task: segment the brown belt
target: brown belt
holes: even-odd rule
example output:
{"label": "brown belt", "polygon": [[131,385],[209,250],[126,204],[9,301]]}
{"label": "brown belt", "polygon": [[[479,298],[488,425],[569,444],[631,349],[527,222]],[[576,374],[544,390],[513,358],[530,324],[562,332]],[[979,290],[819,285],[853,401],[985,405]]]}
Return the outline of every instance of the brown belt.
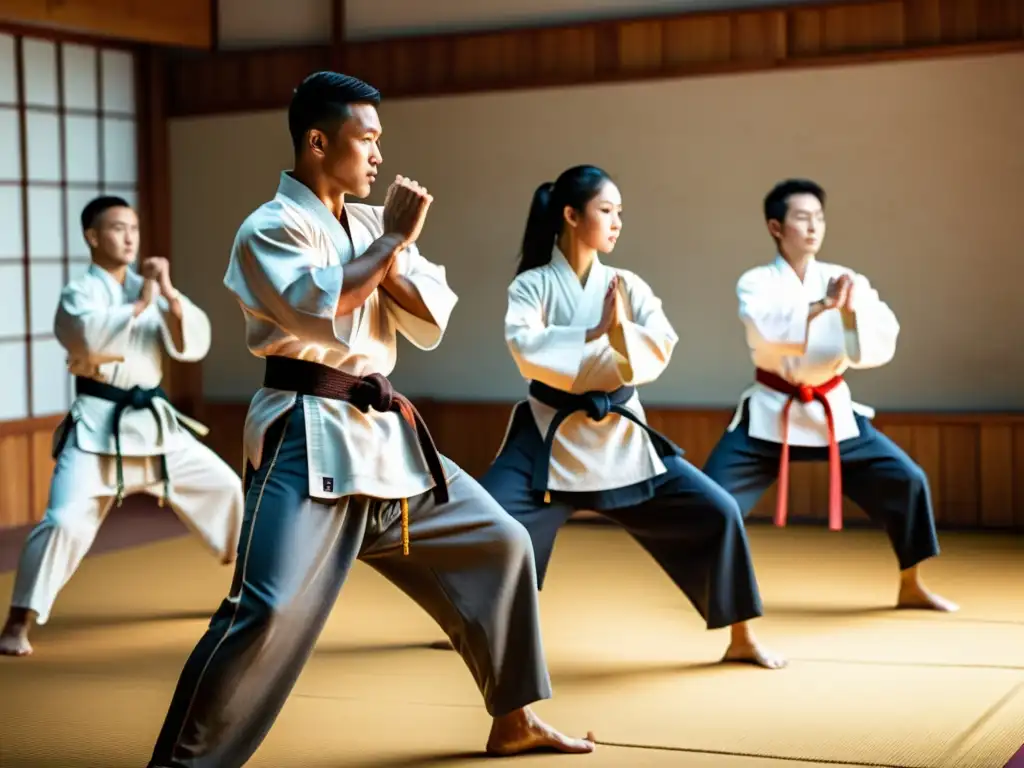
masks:
{"label": "brown belt", "polygon": [[[435,484],[432,493],[437,503],[446,503],[449,499],[447,479],[440,456],[424,420],[408,398],[395,391],[386,376],[375,373],[360,378],[315,362],[278,356],[268,356],[266,362],[263,387],[295,392],[299,394],[326,398],[350,403],[364,413],[372,409],[379,412],[393,411],[400,414],[416,434],[422,454]],[[408,500],[401,498],[403,553],[409,554]]]}

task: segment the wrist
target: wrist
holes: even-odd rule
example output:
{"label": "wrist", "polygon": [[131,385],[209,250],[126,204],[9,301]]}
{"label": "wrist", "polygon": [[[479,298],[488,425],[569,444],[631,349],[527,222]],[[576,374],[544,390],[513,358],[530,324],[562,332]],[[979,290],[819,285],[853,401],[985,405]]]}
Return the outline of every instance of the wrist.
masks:
{"label": "wrist", "polygon": [[394,231],[388,231],[380,238],[388,243],[390,252],[395,255],[409,246],[409,242],[404,234]]}

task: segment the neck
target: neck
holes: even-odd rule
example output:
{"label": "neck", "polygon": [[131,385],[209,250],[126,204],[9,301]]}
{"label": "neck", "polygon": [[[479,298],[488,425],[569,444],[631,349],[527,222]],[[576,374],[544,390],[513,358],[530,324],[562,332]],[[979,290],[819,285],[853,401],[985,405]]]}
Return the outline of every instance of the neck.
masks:
{"label": "neck", "polygon": [[105,258],[101,253],[92,253],[92,262],[105,271],[119,283],[123,285],[125,282],[128,265]]}
{"label": "neck", "polygon": [[596,250],[581,244],[572,237],[569,232],[563,232],[558,239],[558,247],[581,282],[585,282],[596,256]]}
{"label": "neck", "polygon": [[802,282],[804,278],[809,264],[812,259],[812,254],[790,255],[780,248],[780,253],[784,259],[791,267]]}
{"label": "neck", "polygon": [[311,167],[303,163],[297,163],[295,168],[290,174],[294,179],[309,188],[317,198],[321,200],[334,216],[340,220],[344,209],[344,200],[345,192],[333,182],[326,177],[316,168]]}

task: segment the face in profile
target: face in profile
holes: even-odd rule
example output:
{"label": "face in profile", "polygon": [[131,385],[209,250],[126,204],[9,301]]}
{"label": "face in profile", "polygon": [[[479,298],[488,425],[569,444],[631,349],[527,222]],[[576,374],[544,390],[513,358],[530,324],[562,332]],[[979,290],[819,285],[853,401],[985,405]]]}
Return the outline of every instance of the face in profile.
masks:
{"label": "face in profile", "polygon": [[782,252],[791,257],[806,257],[816,255],[821,248],[826,229],[825,216],[821,203],[816,196],[809,194],[796,194],[790,196],[787,202],[787,211],[785,219],[782,223],[775,220],[768,222],[770,232],[780,244]]}
{"label": "face in profile", "polygon": [[133,208],[117,206],[107,209],[97,217],[93,227],[84,232],[86,239],[93,251],[105,261],[119,265],[128,265],[134,262],[138,254],[139,240],[139,220]]}
{"label": "face in profile", "polygon": [[323,171],[345,194],[363,199],[369,195],[382,161],[379,143],[382,130],[376,108],[369,104],[355,104],[350,107],[350,117],[344,121],[330,134],[320,131],[312,131],[311,145],[314,155],[320,160]]}
{"label": "face in profile", "polygon": [[588,202],[581,213],[569,207],[565,209],[566,224],[573,228],[575,238],[583,245],[604,254],[612,253],[622,228],[622,198],[618,188],[612,181],[605,181],[595,197]]}

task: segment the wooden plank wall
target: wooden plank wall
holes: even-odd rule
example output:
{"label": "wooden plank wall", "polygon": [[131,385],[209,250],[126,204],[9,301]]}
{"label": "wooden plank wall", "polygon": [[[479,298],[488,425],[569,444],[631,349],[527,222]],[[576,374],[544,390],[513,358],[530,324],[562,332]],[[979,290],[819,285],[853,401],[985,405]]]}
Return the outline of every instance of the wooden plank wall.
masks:
{"label": "wooden plank wall", "polygon": [[[907,451],[930,476],[938,524],[944,528],[1024,530],[1024,415],[911,413],[879,414],[874,424]],[[511,407],[509,403],[470,403],[426,400],[417,403],[440,449],[477,478],[483,474],[501,444]],[[688,460],[701,467],[733,415],[729,409],[648,408],[648,420],[686,450]],[[826,522],[828,487],[826,466],[799,464],[791,469],[790,518]],[[240,468],[242,428],[247,405],[221,403],[205,409],[206,422],[211,428],[209,443],[230,465]],[[769,519],[775,507],[775,489],[769,490],[754,514]],[[855,505],[847,501],[847,520],[867,520]]]}
{"label": "wooden plank wall", "polygon": [[323,69],[341,69],[377,85],[387,99],[606,82],[870,62],[880,60],[988,53],[1024,49],[1024,0],[882,0],[821,5],[682,14],[655,18],[583,23],[546,28],[411,37],[344,44],[253,51],[180,53],[168,73],[169,117],[286,108],[295,85],[309,73]]}
{"label": "wooden plank wall", "polygon": [[[921,464],[931,479],[938,524],[947,529],[998,529],[1024,531],[1024,415],[1010,414],[880,414],[874,423]],[[40,519],[44,511],[53,462],[49,455],[51,438],[58,417],[0,424],[0,529],[29,523]],[[507,403],[469,403],[425,400],[418,403],[440,449],[476,477],[486,470],[502,440],[511,406]],[[682,446],[691,462],[701,466],[732,416],[728,409],[647,408],[650,423]],[[241,435],[247,407],[244,403],[207,404],[201,415],[212,430],[207,442],[230,466],[241,469]],[[794,465],[791,479],[790,512],[792,519],[825,522],[828,487],[825,465]],[[776,499],[772,488],[753,514],[770,519]],[[847,521],[865,520],[861,511],[847,501]]]}

